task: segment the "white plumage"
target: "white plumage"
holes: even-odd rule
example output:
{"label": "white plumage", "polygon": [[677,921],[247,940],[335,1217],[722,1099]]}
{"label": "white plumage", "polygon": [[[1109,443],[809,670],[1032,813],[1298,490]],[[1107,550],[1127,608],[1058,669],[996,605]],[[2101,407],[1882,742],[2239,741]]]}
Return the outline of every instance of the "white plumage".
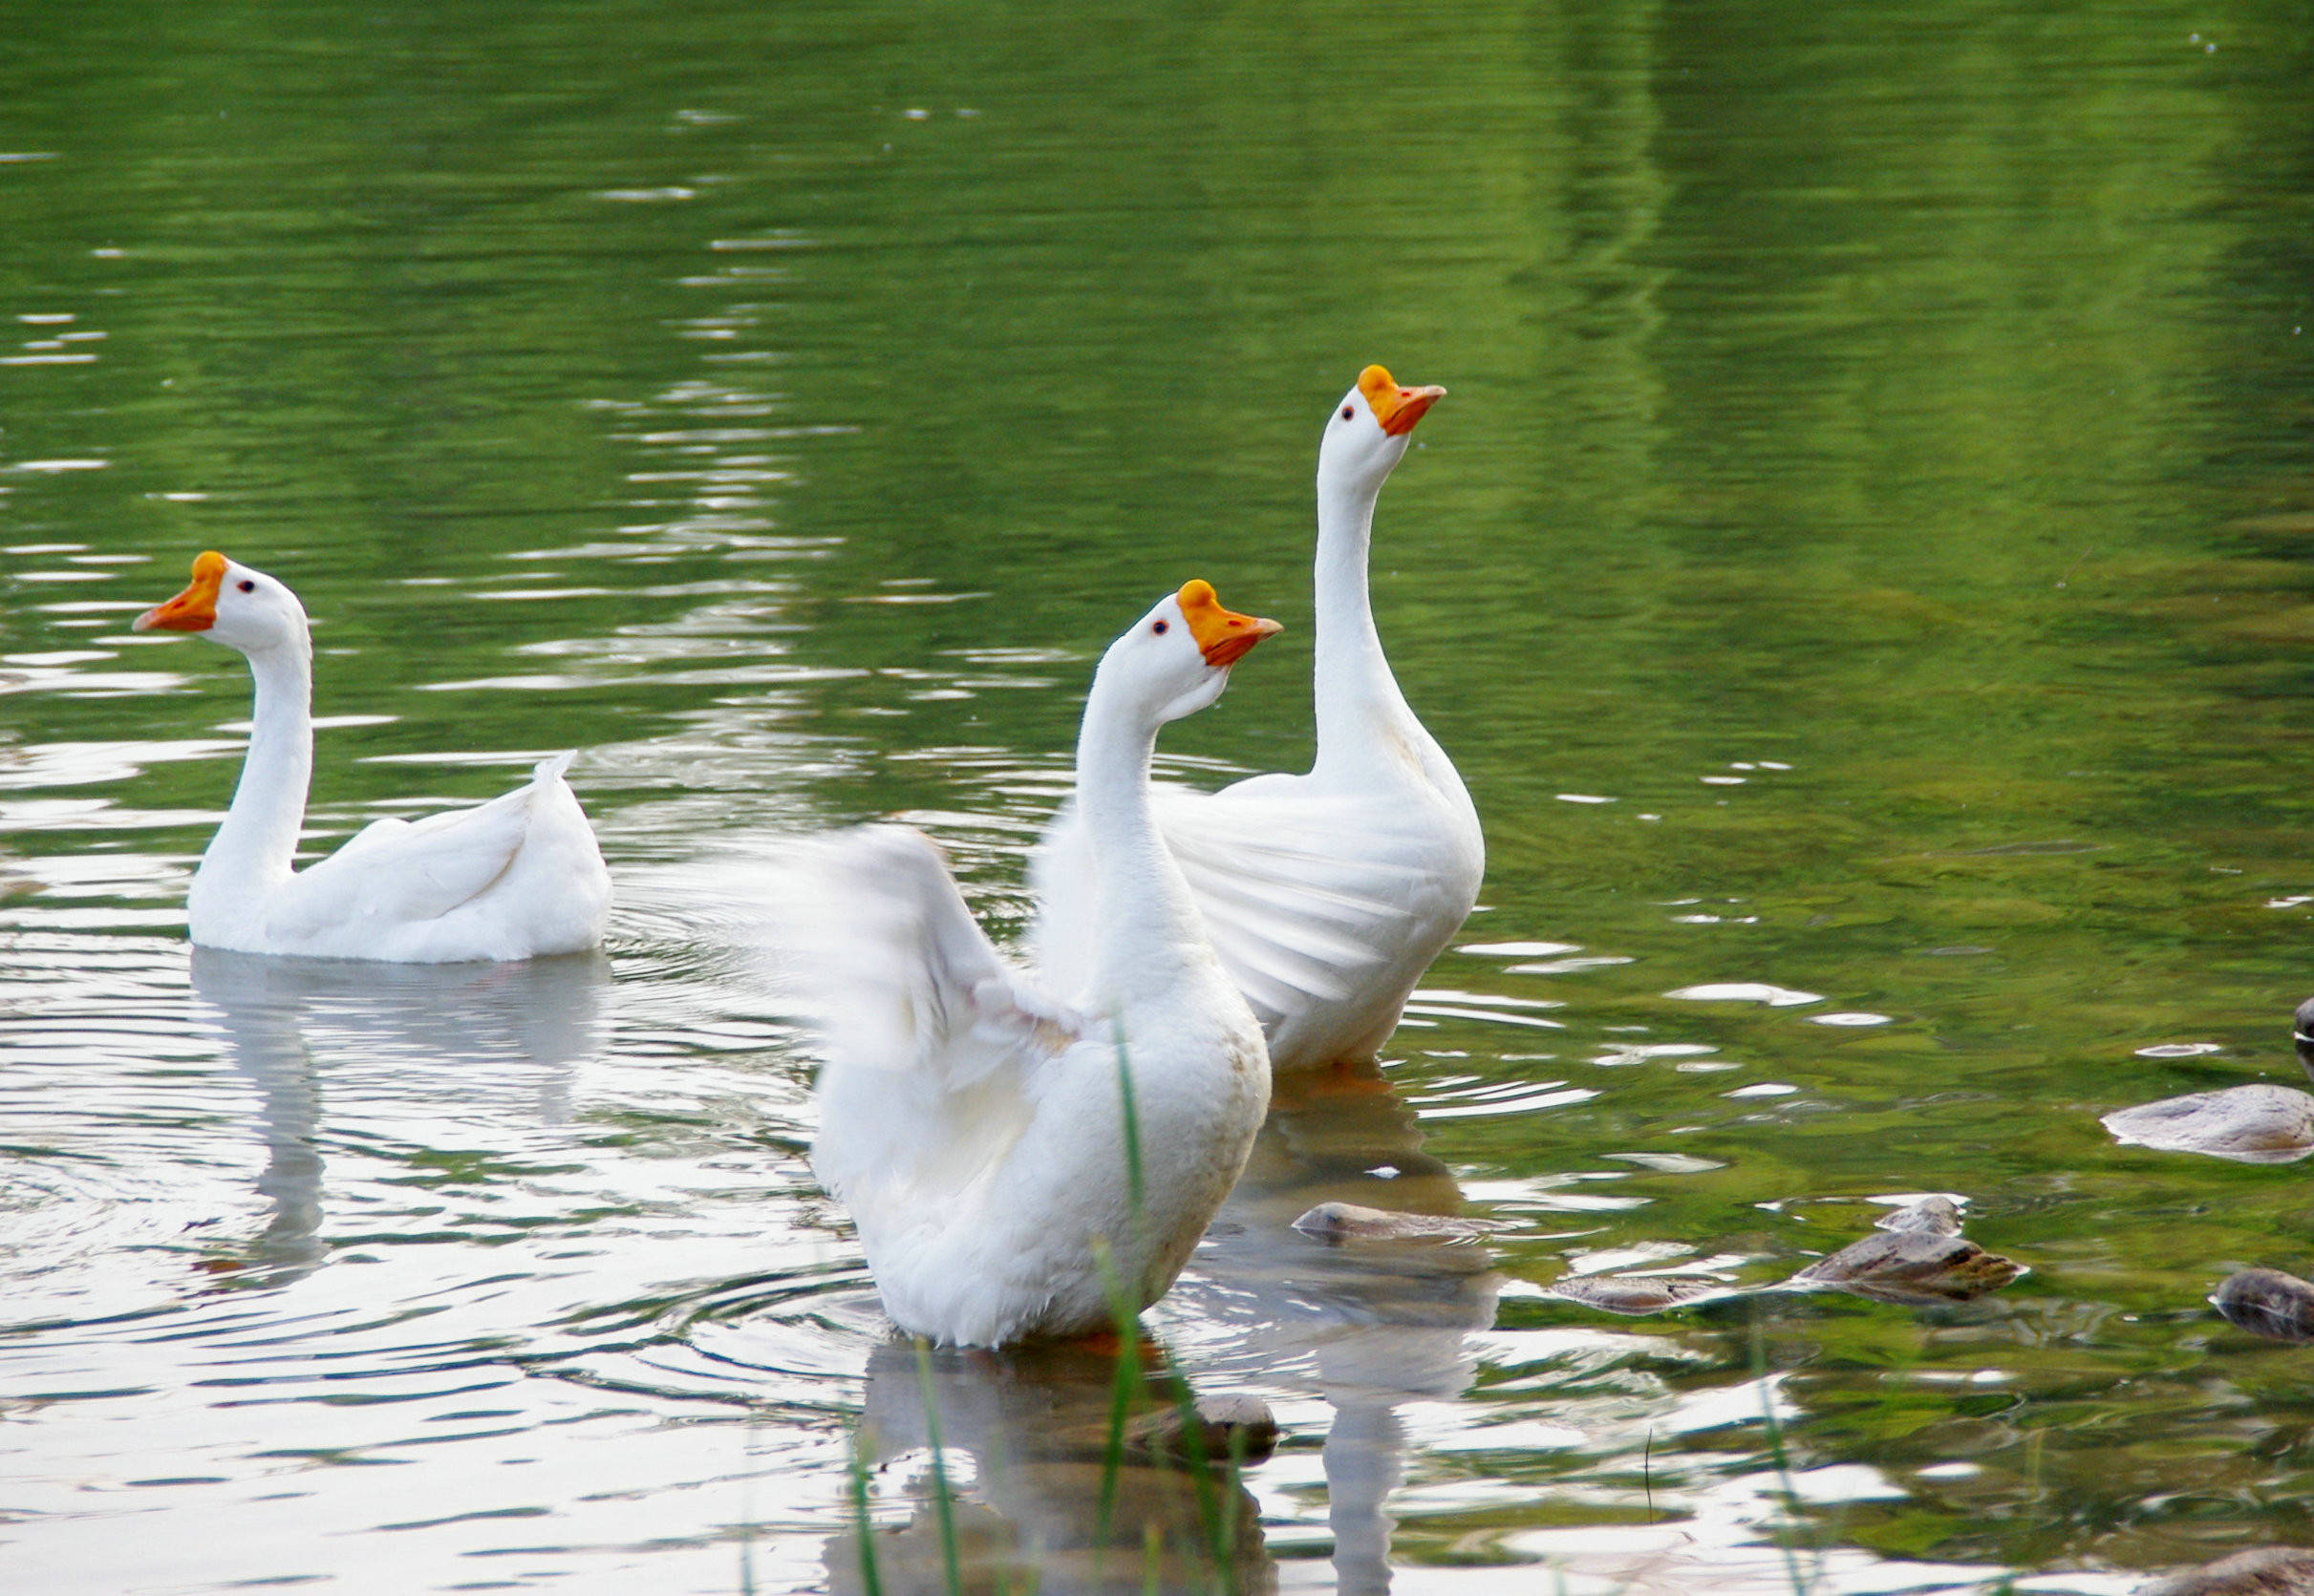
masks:
{"label": "white plumage", "polygon": [[[1368,598],[1368,553],[1375,502],[1415,423],[1445,390],[1402,388],[1379,366],[1368,368],[1333,412],[1321,442],[1318,477],[1316,759],[1308,775],[1260,775],[1213,793],[1163,784],[1152,805],[1161,830],[1208,922],[1216,951],[1264,1026],[1274,1069],[1372,1057],[1387,1040],[1413,988],[1474,905],[1485,863],[1478,815],[1452,763],[1404,702],[1381,648]],[[1058,814],[1039,848],[1034,877],[1041,906],[1033,941],[1046,968],[1063,967],[1083,944],[1086,838],[1076,807]]]}
{"label": "white plumage", "polygon": [[1064,967],[1024,970],[1003,959],[972,918],[936,847],[919,833],[893,825],[864,828],[830,841],[801,897],[816,922],[802,941],[826,1033],[814,1169],[850,1211],[886,1309],[897,1326],[940,1341],[986,1346],[1112,1328],[1111,1281],[1136,1312],[1168,1288],[1240,1172],[1267,1104],[1268,1066],[1259,1027],[1210,947],[1201,918],[1148,814],[1148,767],[1159,727],[1217,698],[1232,662],[1276,626],[1223,610],[1202,582],[1159,604],[1106,651],[1088,697],[1077,755],[1077,799],[1085,817],[1084,944]]}
{"label": "white plumage", "polygon": [[540,762],[529,783],[482,805],[411,820],[381,819],[302,873],[293,866],[312,765],[311,651],[309,622],[293,592],[275,579],[209,551],[197,558],[188,588],[137,619],[136,629],[200,631],[247,657],[255,688],[251,740],[231,807],[196,873],[188,903],[190,938],[196,945],[249,952],[425,963],[520,959],[598,947],[610,910],[611,883],[590,826],[564,777],[573,756],[567,753]]}

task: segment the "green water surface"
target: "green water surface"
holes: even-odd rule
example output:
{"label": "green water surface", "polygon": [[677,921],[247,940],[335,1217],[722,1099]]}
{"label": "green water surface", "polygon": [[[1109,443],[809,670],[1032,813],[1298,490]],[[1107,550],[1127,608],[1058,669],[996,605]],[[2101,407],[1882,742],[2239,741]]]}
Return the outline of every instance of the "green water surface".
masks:
{"label": "green water surface", "polygon": [[[2306,1357],[2225,1325],[2202,1299],[2234,1267],[2314,1268],[2304,1170],[2116,1146],[2099,1115],[2184,1091],[2299,1078],[2286,1028],[2313,983],[2314,14],[2303,3],[1146,7],[385,4],[44,7],[11,17],[0,57],[0,1545],[39,1590],[205,1590],[279,1578],[364,1590],[390,1553],[407,1588],[859,1589],[851,1458],[868,1456],[887,1588],[943,1588],[913,1358],[886,1345],[847,1227],[807,1173],[809,1055],[653,874],[751,840],[899,814],[939,834],[996,923],[1019,924],[1023,851],[1060,793],[1089,662],[1122,625],[1191,575],[1291,628],[1164,746],[1193,780],[1307,758],[1312,462],[1327,409],[1367,361],[1448,388],[1382,500],[1374,601],[1404,692],[1462,769],[1489,833],[1482,913],[1433,974],[1384,1071],[1288,1093],[1240,1201],[1152,1330],[1193,1383],[1266,1396],[1286,1430],[1219,1564],[1241,1588],[1676,1591],[2131,1589],[2145,1572],[2314,1536]],[[232,782],[247,679],[225,651],[126,630],[211,545],[290,582],[317,621],[316,847],[375,817],[488,797],[564,746],[624,895],[607,967],[415,991],[187,968],[181,895]],[[1069,1561],[1098,1537],[1081,1455],[1035,1446],[1105,1415],[1105,1370],[940,1365],[974,1588],[1141,1588],[1142,1564]],[[2031,1272],[1964,1307],[1757,1296],[1626,1321],[1546,1294],[1568,1272],[1682,1267],[1756,1287],[1861,1236],[1891,1198],[1964,1197],[1969,1235]],[[1488,1250],[1344,1262],[1284,1228],[1319,1196],[1504,1220]],[[1222,1580],[1179,1479],[1150,1472],[1118,1544],[1157,1524],[1168,1589]]]}

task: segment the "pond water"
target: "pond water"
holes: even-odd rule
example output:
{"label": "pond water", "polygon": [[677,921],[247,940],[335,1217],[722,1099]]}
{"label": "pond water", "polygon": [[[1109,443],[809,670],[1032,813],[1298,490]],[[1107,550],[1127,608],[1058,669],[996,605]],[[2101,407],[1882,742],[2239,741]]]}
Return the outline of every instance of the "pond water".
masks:
{"label": "pond water", "polygon": [[[2107,1593],[2250,1545],[2314,1542],[2313,1355],[2235,1330],[2203,1300],[2233,1268],[2314,1266],[2305,1171],[2116,1144],[2098,1116],[2186,1091],[2299,1079],[2286,1028],[2313,983],[2314,46],[2302,7],[1616,4],[1032,11],[982,4],[185,7],[31,8],[0,62],[0,1552],[10,1591],[989,1589]],[[1103,1480],[1112,1365],[1082,1353],[917,1356],[888,1334],[846,1223],[808,1174],[810,1054],[696,888],[723,850],[887,815],[938,835],[992,923],[1018,928],[1024,851],[1061,792],[1089,662],[1152,599],[1194,574],[1291,628],[1164,747],[1170,771],[1203,782],[1307,756],[1311,467],[1326,407],[1367,361],[1449,388],[1382,501],[1375,601],[1405,693],[1461,766],[1489,831],[1486,896],[1378,1068],[1285,1081],[1242,1188],[1149,1328],[1151,1370],[1273,1407],[1278,1452],[1219,1490],[1150,1463]],[[226,650],[127,630],[212,545],[288,580],[318,621],[315,853],[375,818],[486,798],[565,746],[622,892],[603,958],[418,971],[188,954],[182,896],[238,767],[247,678]],[[1756,1290],[1632,1319],[1552,1292],[1563,1278],[1648,1270],[1768,1287],[1933,1192],[2025,1275],[1965,1304]],[[1288,1224],[1318,1200],[1498,1221],[1485,1243],[1325,1246]]]}

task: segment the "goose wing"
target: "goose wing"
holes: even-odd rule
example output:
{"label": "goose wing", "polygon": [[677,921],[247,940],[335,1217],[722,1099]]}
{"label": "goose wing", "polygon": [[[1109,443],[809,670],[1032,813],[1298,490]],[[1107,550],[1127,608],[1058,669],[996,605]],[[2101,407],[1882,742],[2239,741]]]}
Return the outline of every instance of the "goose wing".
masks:
{"label": "goose wing", "polygon": [[[1152,801],[1159,829],[1199,904],[1213,949],[1266,1030],[1316,1003],[1341,1002],[1403,946],[1406,926],[1430,889],[1423,834],[1371,802],[1316,797],[1287,784],[1294,778],[1261,779],[1213,795],[1168,783],[1152,787]],[[1082,990],[1095,906],[1088,837],[1071,805],[1055,817],[1033,866],[1041,907],[1034,936],[1039,967],[1061,991]]]}
{"label": "goose wing", "polygon": [[951,1088],[969,1086],[996,1071],[1030,1072],[1084,1034],[1085,1020],[1002,956],[974,919],[936,844],[911,827],[881,825],[859,828],[837,839],[815,872],[817,927],[806,958],[821,991],[831,1061],[838,1066],[917,1072]]}
{"label": "goose wing", "polygon": [[928,1224],[946,1217],[937,1204],[968,1190],[1007,1159],[1035,1116],[1038,1088],[1048,1066],[1086,1034],[1086,1020],[1004,959],[975,922],[935,843],[911,828],[874,825],[836,838],[811,872],[804,939],[793,952],[806,1003],[817,1010],[825,1058],[818,1089],[823,1117],[812,1158],[822,1180],[867,1223],[894,1209]]}
{"label": "goose wing", "polygon": [[573,756],[568,751],[539,763],[531,782],[478,806],[436,814],[415,821],[387,818],[372,823],[330,857],[298,873],[269,909],[275,936],[295,939],[354,925],[382,928],[439,919],[486,893],[505,876],[530,834],[538,804],[561,780]]}

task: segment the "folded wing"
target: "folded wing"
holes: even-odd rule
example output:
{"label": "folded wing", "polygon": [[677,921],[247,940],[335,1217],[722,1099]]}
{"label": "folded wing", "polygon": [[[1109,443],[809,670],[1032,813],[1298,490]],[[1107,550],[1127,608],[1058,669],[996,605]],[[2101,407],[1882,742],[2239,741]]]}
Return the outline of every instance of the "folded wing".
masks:
{"label": "folded wing", "polygon": [[[1167,783],[1151,789],[1159,828],[1200,906],[1213,948],[1267,1032],[1316,1004],[1340,1003],[1390,960],[1435,892],[1427,835],[1412,826],[1401,827],[1369,800],[1326,800],[1292,787],[1269,794],[1267,778],[1211,795]],[[1034,935],[1039,966],[1059,991],[1075,992],[1086,975],[1095,908],[1088,841],[1072,807],[1062,809],[1046,835],[1034,864],[1040,912]]]}
{"label": "folded wing", "polygon": [[334,927],[402,926],[441,918],[485,895],[505,877],[529,836],[538,807],[551,800],[573,755],[567,752],[541,762],[531,782],[479,806],[437,814],[413,822],[390,818],[374,822],[328,858],[299,872],[268,908],[275,936],[284,940],[315,935]]}

